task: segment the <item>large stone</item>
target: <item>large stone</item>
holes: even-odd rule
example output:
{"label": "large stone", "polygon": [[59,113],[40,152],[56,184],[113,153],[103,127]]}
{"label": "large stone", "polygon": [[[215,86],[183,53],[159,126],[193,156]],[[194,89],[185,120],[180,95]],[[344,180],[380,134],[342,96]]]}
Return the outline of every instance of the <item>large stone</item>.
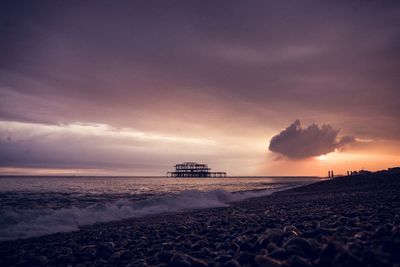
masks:
{"label": "large stone", "polygon": [[311,258],[315,258],[316,255],[313,248],[307,240],[303,238],[299,237],[294,237],[292,238],[291,238],[286,242],[284,246],[289,253],[293,253],[297,255],[306,257]]}
{"label": "large stone", "polygon": [[165,250],[162,251],[157,254],[157,256],[158,260],[163,263],[168,263],[174,255],[171,251]]}
{"label": "large stone", "polygon": [[207,267],[207,263],[204,261],[200,259],[189,256],[188,255],[188,259],[191,265],[191,266],[196,267]]}
{"label": "large stone", "polygon": [[282,248],[278,248],[276,249],[270,253],[270,256],[276,259],[285,259],[287,255],[287,251],[284,249]]}
{"label": "large stone", "polygon": [[289,225],[284,227],[283,231],[286,236],[296,235],[297,236],[301,235],[301,231],[296,227],[292,225]]}
{"label": "large stone", "polygon": [[230,260],[226,262],[221,266],[225,267],[241,267],[241,266],[237,261],[232,259],[233,260]]}
{"label": "large stone", "polygon": [[183,255],[179,254],[175,254],[167,265],[167,266],[172,267],[190,267],[192,266],[190,262],[189,263],[188,258]]}
{"label": "large stone", "polygon": [[239,263],[245,265],[253,265],[255,256],[255,254],[248,252],[244,251],[239,253],[238,258]]}
{"label": "large stone", "polygon": [[255,266],[260,267],[280,267],[282,264],[278,261],[270,257],[263,255],[257,255],[255,258]]}
{"label": "large stone", "polygon": [[222,254],[214,258],[214,261],[221,263],[224,263],[232,259],[232,256],[228,254]]}
{"label": "large stone", "polygon": [[310,267],[312,266],[312,262],[300,256],[294,255],[292,255],[289,259],[288,261],[290,265],[290,266],[295,267]]}
{"label": "large stone", "polygon": [[321,252],[319,256],[318,262],[318,266],[328,266],[326,267],[332,266],[333,261],[335,258],[338,252],[337,247],[334,243],[330,243],[324,247]]}
{"label": "large stone", "polygon": [[276,228],[272,228],[272,229],[267,230],[267,232],[258,239],[257,243],[261,244],[258,246],[261,248],[265,248],[271,243],[280,246],[283,240],[284,236],[284,234],[282,230]]}
{"label": "large stone", "polygon": [[114,251],[113,245],[109,243],[103,243],[105,244],[100,244],[96,249],[96,257],[104,259],[108,259],[109,258],[113,255]]}

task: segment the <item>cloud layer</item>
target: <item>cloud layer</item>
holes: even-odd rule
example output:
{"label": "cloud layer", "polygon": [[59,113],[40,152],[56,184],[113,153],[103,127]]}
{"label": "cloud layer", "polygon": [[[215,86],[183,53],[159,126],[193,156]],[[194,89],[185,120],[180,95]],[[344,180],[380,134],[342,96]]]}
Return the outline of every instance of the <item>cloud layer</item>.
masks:
{"label": "cloud layer", "polygon": [[[185,126],[196,116],[196,123],[211,128],[242,128],[255,129],[265,117],[280,115],[279,122],[269,121],[269,127],[274,128],[292,117],[293,112],[304,119],[319,114],[325,122],[324,114],[340,114],[339,126],[357,136],[384,135],[397,140],[400,130],[397,120],[400,115],[399,100],[399,29],[398,25],[400,6],[397,2],[375,2],[367,4],[321,3],[315,0],[314,4],[274,2],[239,2],[223,1],[211,4],[187,1],[149,3],[135,0],[113,5],[105,1],[87,1],[80,3],[45,1],[25,1],[24,5],[2,1],[0,9],[1,26],[0,33],[0,120],[51,123],[99,122],[119,127],[138,128],[151,131],[174,131],[178,128],[193,129]],[[381,124],[378,128],[366,122],[372,120]],[[247,119],[254,118],[254,123]]]}
{"label": "cloud layer", "polygon": [[325,125],[319,126],[315,124],[312,124],[306,128],[302,128],[300,121],[296,120],[284,130],[272,137],[270,141],[269,150],[275,153],[278,153],[289,158],[296,159],[301,159],[316,156],[327,154],[343,147],[348,144],[355,142],[355,138],[351,136],[344,136],[338,139],[338,134],[340,130],[335,129],[329,125]]}
{"label": "cloud layer", "polygon": [[[294,115],[308,121],[335,122],[335,126],[360,139],[381,140],[391,145],[370,144],[371,149],[361,152],[370,155],[384,149],[397,156],[400,149],[400,89],[400,52],[400,1],[345,2],[295,1],[222,1],[206,3],[202,1],[127,1],[115,3],[98,0],[79,1],[25,0],[23,4],[18,1],[0,1],[0,167],[75,168],[128,168],[132,166],[146,173],[158,175],[177,162],[185,160],[206,161],[216,169],[228,169],[231,175],[262,175],[287,174],[287,165],[271,160],[265,150],[265,138],[279,132],[283,124],[294,119]],[[352,140],[338,140],[335,131],[331,129],[321,145],[310,154],[329,152]],[[284,146],[284,141],[277,142],[271,147],[292,157],[305,157],[303,149],[292,151]],[[195,143],[193,140],[214,140],[220,145],[215,150],[206,144]],[[291,174],[301,174],[292,167],[297,162],[291,162]],[[368,167],[363,159],[355,168]],[[305,174],[312,174],[314,169],[303,167]],[[268,124],[261,123],[268,117]],[[6,122],[14,123],[11,128]]]}

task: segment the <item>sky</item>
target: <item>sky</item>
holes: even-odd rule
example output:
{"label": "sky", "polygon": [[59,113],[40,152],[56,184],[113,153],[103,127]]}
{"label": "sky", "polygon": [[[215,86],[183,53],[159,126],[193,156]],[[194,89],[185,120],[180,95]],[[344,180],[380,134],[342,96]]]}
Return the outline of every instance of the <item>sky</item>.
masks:
{"label": "sky", "polygon": [[163,175],[177,163],[188,161],[207,163],[214,171],[225,171],[230,175],[327,175],[328,170],[334,170],[335,174],[362,169],[377,170],[400,165],[400,3],[395,1],[98,1],[0,1],[0,174],[69,175]]}

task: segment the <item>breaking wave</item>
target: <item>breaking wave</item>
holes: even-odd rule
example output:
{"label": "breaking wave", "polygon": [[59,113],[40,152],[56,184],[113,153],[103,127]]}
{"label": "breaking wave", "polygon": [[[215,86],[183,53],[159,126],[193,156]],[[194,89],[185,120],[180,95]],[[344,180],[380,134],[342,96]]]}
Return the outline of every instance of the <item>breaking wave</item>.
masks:
{"label": "breaking wave", "polygon": [[55,209],[23,209],[3,208],[0,213],[0,241],[11,240],[39,236],[61,232],[68,232],[78,230],[80,226],[112,221],[116,221],[124,219],[169,212],[178,212],[196,209],[223,207],[229,206],[229,203],[256,197],[269,195],[275,192],[287,189],[290,187],[282,187],[278,189],[270,190],[244,191],[233,193],[223,190],[214,190],[205,192],[194,190],[183,191],[173,195],[158,196],[139,201],[133,201],[125,198],[112,201],[107,203],[91,205],[86,207],[74,207]]}

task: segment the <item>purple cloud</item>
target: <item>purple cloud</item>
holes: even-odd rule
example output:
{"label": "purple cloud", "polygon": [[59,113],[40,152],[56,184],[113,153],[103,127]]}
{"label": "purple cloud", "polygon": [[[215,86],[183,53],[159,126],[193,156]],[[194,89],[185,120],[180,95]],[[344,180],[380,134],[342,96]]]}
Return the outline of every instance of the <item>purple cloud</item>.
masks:
{"label": "purple cloud", "polygon": [[338,139],[338,134],[340,130],[335,129],[329,125],[325,125],[319,126],[315,124],[312,124],[306,128],[302,128],[300,121],[296,120],[284,130],[272,137],[270,141],[269,150],[271,151],[293,159],[301,159],[316,156],[327,154],[343,147],[348,144],[356,142],[354,136],[344,136]]}

